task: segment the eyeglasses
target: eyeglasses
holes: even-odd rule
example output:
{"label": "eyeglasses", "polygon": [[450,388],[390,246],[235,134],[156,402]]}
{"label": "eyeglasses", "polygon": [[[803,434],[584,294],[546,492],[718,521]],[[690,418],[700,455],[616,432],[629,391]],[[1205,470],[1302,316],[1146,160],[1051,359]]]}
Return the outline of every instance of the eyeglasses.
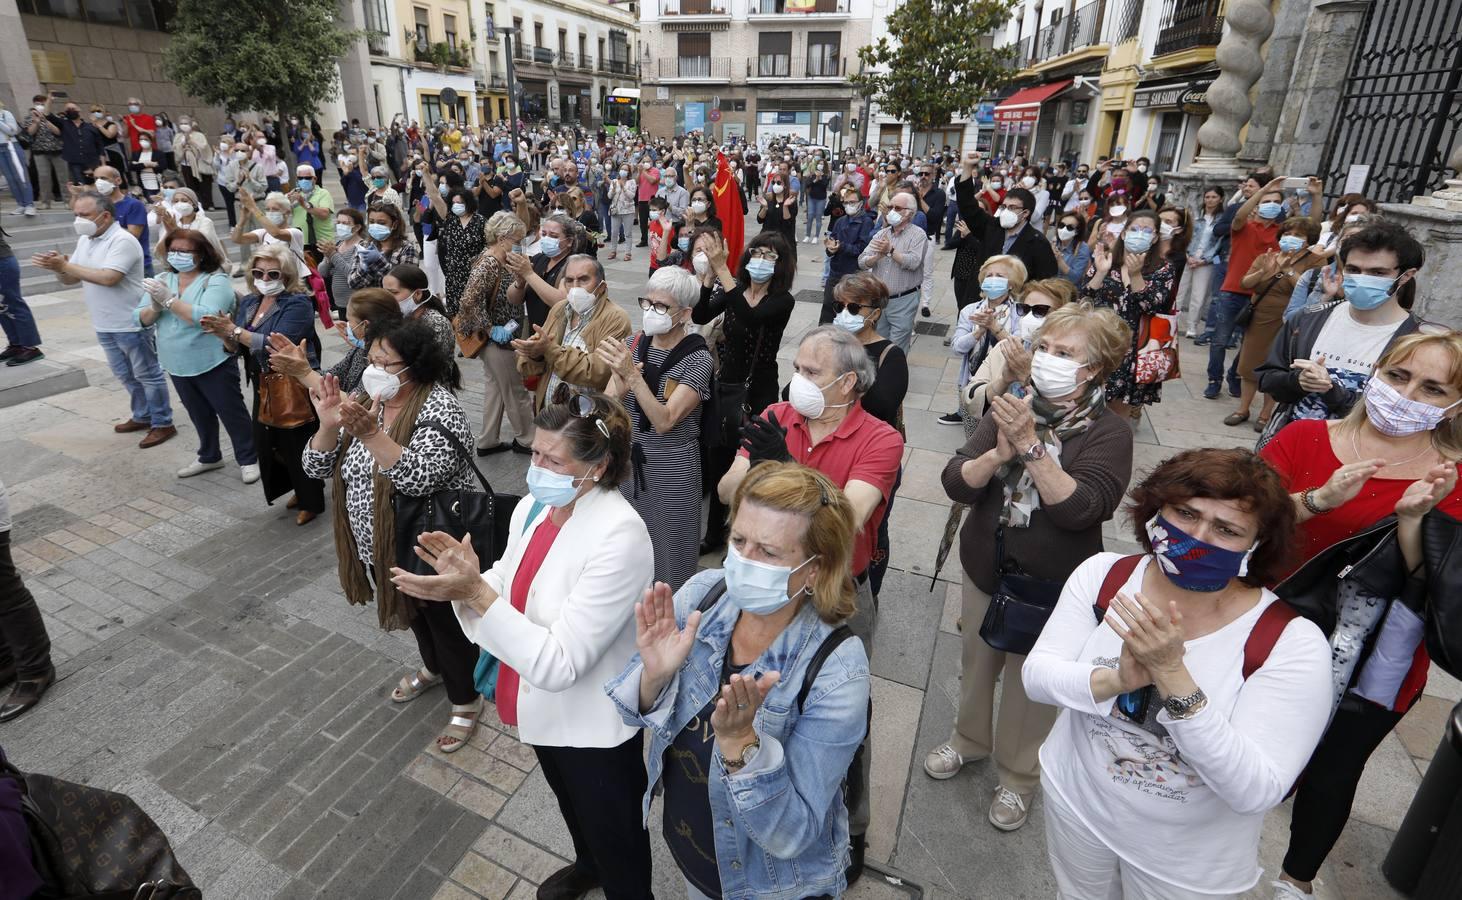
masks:
{"label": "eyeglasses", "polygon": [[607,425],[600,416],[597,401],[588,395],[575,392],[571,385],[562,381],[553,392],[552,402],[557,405],[563,405],[574,418],[593,420],[596,427],[606,440],[613,440]]}
{"label": "eyeglasses", "polygon": [[657,313],[664,315],[671,311],[671,307],[661,302],[651,300],[645,297],[639,297],[638,304],[641,310],[647,312],[652,310]]}
{"label": "eyeglasses", "polygon": [[1017,202],[1016,204],[1002,203],[1001,205],[1001,209],[1007,210],[1018,213],[1024,211],[1024,207]]}
{"label": "eyeglasses", "polygon": [[862,310],[877,311],[883,307],[873,304],[862,304],[855,302],[841,302],[834,300],[832,304],[835,310],[841,312],[845,310],[851,315],[858,315]]}
{"label": "eyeglasses", "polygon": [[282,270],[264,270],[255,268],[250,270],[251,277],[256,281],[266,281],[271,282],[281,280],[283,275]]}
{"label": "eyeglasses", "polygon": [[778,253],[773,250],[762,248],[755,248],[750,251],[750,258],[755,259],[761,259],[771,261],[777,261],[779,257]]}
{"label": "eyeglasses", "polygon": [[1015,308],[1017,315],[1024,316],[1030,313],[1039,319],[1045,318],[1052,311],[1053,307],[1049,305],[1033,305],[1022,303],[1015,303]]}

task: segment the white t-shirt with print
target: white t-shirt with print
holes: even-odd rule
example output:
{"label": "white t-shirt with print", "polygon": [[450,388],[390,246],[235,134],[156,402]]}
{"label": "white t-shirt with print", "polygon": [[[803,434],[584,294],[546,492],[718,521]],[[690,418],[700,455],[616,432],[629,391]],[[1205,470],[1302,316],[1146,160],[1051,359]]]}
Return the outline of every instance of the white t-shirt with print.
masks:
{"label": "white t-shirt with print", "polygon": [[[1399,325],[1395,322],[1378,325],[1362,324],[1353,318],[1349,303],[1333,308],[1322,327],[1310,354],[1310,360],[1317,360],[1323,355],[1332,382],[1358,394],[1363,390],[1375,363],[1382,354]],[[1321,394],[1311,393],[1294,405],[1293,417],[1299,419],[1334,418],[1336,413],[1328,408]]]}
{"label": "white t-shirt with print", "polygon": [[[1185,642],[1184,666],[1209,700],[1205,708],[1183,721],[1170,719],[1153,689],[1140,723],[1121,713],[1116,698],[1094,702],[1089,680],[1096,667],[1116,667],[1123,641],[1105,621],[1098,623],[1093,608],[1103,581],[1120,554],[1100,552],[1080,565],[1067,581],[1059,602],[1022,669],[1023,684],[1030,699],[1063,708],[1040,752],[1042,784],[1075,811],[1084,825],[1128,865],[1193,892],[1238,895],[1259,880],[1258,846],[1265,813],[1280,802],[1301,773],[1328,722],[1331,705],[1330,647],[1318,626],[1300,617],[1289,622],[1263,666],[1246,680],[1242,676],[1244,646],[1259,615],[1278,597],[1266,589],[1256,606],[1216,632]],[[1120,591],[1130,596],[1140,591],[1151,556],[1141,561]]]}

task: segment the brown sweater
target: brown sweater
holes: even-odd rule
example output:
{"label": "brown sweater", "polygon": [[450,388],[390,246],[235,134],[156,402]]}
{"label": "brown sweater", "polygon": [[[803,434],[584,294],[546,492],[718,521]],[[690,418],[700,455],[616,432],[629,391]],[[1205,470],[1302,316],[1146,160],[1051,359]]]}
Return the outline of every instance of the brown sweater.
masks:
{"label": "brown sweater", "polygon": [[[1131,476],[1133,435],[1126,421],[1108,409],[1083,433],[1063,442],[1060,458],[1062,469],[1078,483],[1073,495],[1058,504],[1042,504],[1031,516],[1029,527],[1005,529],[1006,558],[1015,560],[1027,574],[1038,578],[1063,582],[1082,561],[1103,550],[1102,524],[1111,517],[1121,501]],[[946,465],[941,478],[948,497],[971,506],[960,533],[960,560],[964,569],[976,586],[986,593],[992,593],[997,582],[995,536],[1003,503],[1003,482],[995,476],[981,489],[971,488],[961,475],[962,464],[994,448],[997,430],[992,416],[984,416],[972,437]]]}

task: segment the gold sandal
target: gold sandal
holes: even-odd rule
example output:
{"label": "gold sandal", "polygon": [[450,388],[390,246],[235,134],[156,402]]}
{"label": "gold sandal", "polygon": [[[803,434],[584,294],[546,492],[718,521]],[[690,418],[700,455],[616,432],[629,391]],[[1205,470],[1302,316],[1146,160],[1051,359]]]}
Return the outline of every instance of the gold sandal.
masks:
{"label": "gold sandal", "polygon": [[437,739],[437,748],[443,753],[452,753],[466,745],[477,729],[482,706],[482,700],[480,697],[475,703],[466,705],[453,705],[449,723]]}
{"label": "gold sandal", "polygon": [[443,680],[442,675],[432,675],[423,669],[413,672],[409,675],[402,678],[389,697],[393,703],[408,703],[427,690],[441,684]]}

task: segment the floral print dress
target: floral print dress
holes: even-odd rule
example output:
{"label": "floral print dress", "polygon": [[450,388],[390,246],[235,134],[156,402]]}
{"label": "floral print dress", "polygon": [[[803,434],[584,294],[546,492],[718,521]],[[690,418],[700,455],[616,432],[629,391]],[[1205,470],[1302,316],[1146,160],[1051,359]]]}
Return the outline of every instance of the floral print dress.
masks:
{"label": "floral print dress", "polygon": [[1135,378],[1136,351],[1143,317],[1167,313],[1171,310],[1174,270],[1170,261],[1144,277],[1143,291],[1133,291],[1122,281],[1121,272],[1114,267],[1097,290],[1083,285],[1081,292],[1083,299],[1089,299],[1096,305],[1109,307],[1120,316],[1132,330],[1131,346],[1121,363],[1108,378],[1105,387],[1107,402],[1120,402],[1136,407],[1161,402],[1161,383],[1141,384]]}

